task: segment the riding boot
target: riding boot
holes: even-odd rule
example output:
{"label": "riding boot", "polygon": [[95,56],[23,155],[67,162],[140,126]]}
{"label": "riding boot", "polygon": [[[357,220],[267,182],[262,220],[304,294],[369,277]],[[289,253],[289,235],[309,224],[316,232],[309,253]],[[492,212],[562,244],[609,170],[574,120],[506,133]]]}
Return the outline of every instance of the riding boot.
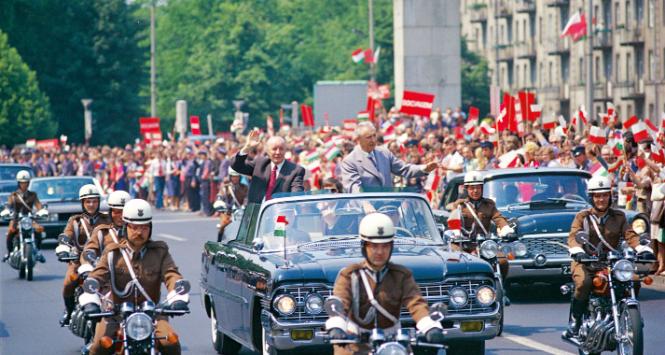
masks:
{"label": "riding boot", "polygon": [[10,256],[13,249],[14,249],[13,242],[13,236],[8,234],[6,237],[6,253],[3,257],[2,261],[5,262],[9,259]]}
{"label": "riding boot", "polygon": [[584,300],[578,300],[573,297],[571,304],[570,312],[571,314],[571,319],[569,324],[569,328],[564,332],[564,336],[569,338],[578,336],[579,330],[582,324],[583,313],[584,314],[586,310],[588,301]]}
{"label": "riding boot", "polygon": [[71,296],[73,297],[64,297],[65,309],[61,318],[60,323],[61,327],[63,327],[69,325],[71,314],[73,312],[75,305],[75,297]]}

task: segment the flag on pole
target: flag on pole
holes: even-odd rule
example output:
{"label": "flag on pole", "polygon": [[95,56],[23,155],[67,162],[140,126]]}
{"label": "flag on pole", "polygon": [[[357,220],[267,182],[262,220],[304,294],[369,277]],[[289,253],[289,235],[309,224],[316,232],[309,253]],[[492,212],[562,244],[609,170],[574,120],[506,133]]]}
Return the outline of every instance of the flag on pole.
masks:
{"label": "flag on pole", "polygon": [[435,95],[431,94],[411,91],[404,90],[403,94],[403,98],[401,103],[400,112],[410,115],[416,115],[425,117],[429,117],[431,113],[433,106]]}
{"label": "flag on pole", "polygon": [[320,158],[320,154],[318,150],[316,149],[313,150],[305,154],[305,160],[307,163],[311,163]]}
{"label": "flag on pole", "polygon": [[305,104],[301,104],[301,110],[303,125],[307,127],[314,127],[314,120],[313,111],[311,106]]}
{"label": "flag on pole", "polygon": [[456,231],[460,231],[462,226],[461,225],[461,213],[460,208],[455,208],[450,214],[447,221],[447,229]]}
{"label": "flag on pole", "polygon": [[380,52],[381,48],[382,47],[378,46],[374,53],[373,59],[373,63],[378,63],[379,57]]}
{"label": "flag on pole", "polygon": [[554,113],[554,112],[550,115],[546,115],[548,116],[543,117],[542,124],[542,128],[546,130],[548,130],[556,128],[557,124],[557,119]]}
{"label": "flag on pole", "polygon": [[580,105],[578,112],[578,116],[584,126],[586,126],[588,123],[588,116],[584,105]]}
{"label": "flag on pole", "polygon": [[277,237],[286,237],[286,230],[288,223],[286,216],[280,215],[281,216],[277,216],[275,223],[274,236]]}
{"label": "flag on pole", "polygon": [[356,63],[362,62],[365,58],[365,54],[362,48],[359,48],[352,52],[352,60]]}
{"label": "flag on pole", "polygon": [[613,152],[615,156],[619,157],[623,154],[624,150],[624,146],[623,145],[624,141],[623,134],[621,130],[615,130],[612,136],[612,142],[611,140],[610,145],[612,148]]}
{"label": "flag on pole", "polygon": [[663,164],[665,163],[665,151],[659,145],[655,144],[651,144],[651,153],[652,151],[650,158],[654,161],[658,163]]}
{"label": "flag on pole", "polygon": [[639,121],[638,117],[634,115],[628,119],[623,122],[623,126],[624,130],[626,130],[630,129],[633,125],[638,123]]}
{"label": "flag on pole", "polygon": [[357,121],[359,122],[368,121],[370,116],[369,112],[365,111],[359,111],[357,115]]}
{"label": "flag on pole", "polygon": [[533,122],[540,118],[542,110],[542,106],[539,104],[531,104],[530,107],[530,113],[529,120]]}
{"label": "flag on pole", "polygon": [[650,136],[654,139],[655,139],[658,133],[658,129],[655,124],[652,123],[649,118],[645,118],[644,121],[649,131]]}
{"label": "flag on pole", "polygon": [[598,126],[591,126],[590,131],[589,141],[594,144],[603,145],[607,143],[607,133],[606,129],[597,127]]}
{"label": "flag on pole", "polygon": [[324,157],[325,157],[327,161],[331,161],[338,156],[341,152],[341,151],[337,145],[333,145],[324,152]]}
{"label": "flag on pole", "polygon": [[496,133],[496,129],[486,121],[484,121],[480,126],[481,133],[482,133],[488,136],[494,135]]}
{"label": "flag on pole", "polygon": [[508,168],[517,167],[519,162],[520,162],[519,157],[519,151],[517,150],[512,150],[504,154],[499,157],[499,168],[503,169]]}
{"label": "flag on pole", "polygon": [[584,13],[578,11],[573,14],[569,19],[561,34],[560,33],[560,38],[563,38],[567,36],[570,36],[574,42],[578,41],[587,35],[587,27],[585,15]]}
{"label": "flag on pole", "polygon": [[634,141],[638,143],[648,138],[649,136],[647,125],[643,122],[639,122],[634,124],[630,126],[630,128],[633,134],[634,140]]}
{"label": "flag on pole", "polygon": [[364,59],[365,63],[369,64],[374,63],[374,55],[372,49],[366,49],[364,52]]}
{"label": "flag on pole", "polygon": [[598,162],[591,166],[589,171],[590,171],[593,177],[598,177],[600,176],[605,177],[609,177],[609,173],[603,166],[600,162]]}

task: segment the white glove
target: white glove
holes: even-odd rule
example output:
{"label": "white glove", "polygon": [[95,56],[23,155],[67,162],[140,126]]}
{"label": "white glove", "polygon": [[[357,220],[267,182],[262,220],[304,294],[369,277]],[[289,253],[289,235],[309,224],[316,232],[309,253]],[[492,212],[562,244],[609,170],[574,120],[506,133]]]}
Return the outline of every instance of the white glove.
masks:
{"label": "white glove", "polygon": [[644,245],[638,245],[635,249],[638,254],[645,252],[649,252],[653,254],[653,249],[648,246]]}
{"label": "white glove", "polygon": [[498,232],[498,236],[500,237],[504,237],[510,234],[511,234],[515,233],[514,229],[511,227],[507,225],[503,226]]}
{"label": "white glove", "polygon": [[36,217],[40,218],[44,218],[48,217],[49,214],[48,210],[44,209],[40,209],[40,210],[36,212]]}
{"label": "white glove", "polygon": [[74,253],[73,248],[69,246],[64,244],[61,244],[57,246],[55,250],[56,255],[62,253],[66,253],[70,254]]}
{"label": "white glove", "polygon": [[188,304],[189,304],[189,293],[179,295],[174,291],[170,291],[167,295],[168,302],[166,303],[169,305],[176,301],[183,301]]}
{"label": "white glove", "polygon": [[585,253],[585,251],[580,247],[573,247],[569,249],[569,252],[571,256],[579,253]]}
{"label": "white glove", "polygon": [[77,272],[78,274],[82,274],[86,272],[90,272],[95,269],[93,267],[93,266],[89,264],[83,264],[78,267]]}
{"label": "white glove", "polygon": [[86,306],[84,305],[92,303],[96,304],[101,307],[101,302],[100,297],[96,294],[92,294],[84,292],[79,297],[79,303],[81,307]]}

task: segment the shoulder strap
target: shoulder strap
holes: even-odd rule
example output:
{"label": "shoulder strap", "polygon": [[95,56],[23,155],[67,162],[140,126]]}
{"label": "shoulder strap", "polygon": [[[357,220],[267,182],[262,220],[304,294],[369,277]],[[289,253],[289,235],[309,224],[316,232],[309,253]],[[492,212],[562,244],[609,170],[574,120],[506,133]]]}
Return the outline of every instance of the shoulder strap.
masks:
{"label": "shoulder strap", "polygon": [[470,203],[465,201],[464,203],[465,205],[472,215],[474,219],[479,226],[482,230],[485,235],[488,236],[489,234],[480,220],[473,207],[469,204]]}
{"label": "shoulder strap", "polygon": [[398,320],[384,308],[380,305],[378,301],[374,297],[373,292],[371,288],[367,279],[366,271],[361,269],[360,274],[364,287],[371,305],[394,324],[397,324]]}
{"label": "shoulder strap", "polygon": [[132,265],[126,252],[122,249],[120,249],[121,254],[126,264],[132,279],[132,283],[136,286],[144,297],[148,300],[152,302],[154,302],[153,301],[140,283],[137,278]]}
{"label": "shoulder strap", "polygon": [[[32,208],[28,206],[26,202],[24,200],[21,195],[15,192],[14,193],[16,197],[19,201],[26,209],[31,210],[32,210]],[[16,213],[18,213],[17,211]]]}
{"label": "shoulder strap", "polygon": [[612,251],[616,251],[616,249],[609,244],[603,236],[599,229],[598,225],[597,224],[597,216],[590,214],[589,217],[592,223],[593,227],[602,243]]}

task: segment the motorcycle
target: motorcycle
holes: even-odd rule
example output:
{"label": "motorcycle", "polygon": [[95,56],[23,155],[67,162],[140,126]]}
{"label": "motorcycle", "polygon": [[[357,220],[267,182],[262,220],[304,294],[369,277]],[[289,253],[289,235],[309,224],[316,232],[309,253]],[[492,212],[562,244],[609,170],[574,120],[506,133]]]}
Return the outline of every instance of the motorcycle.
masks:
{"label": "motorcycle", "polygon": [[[581,231],[576,236],[577,242],[584,246],[585,251],[589,251],[589,257],[578,261],[590,268],[594,273],[592,291],[589,298],[588,312],[583,315],[578,337],[568,337],[564,332],[562,339],[576,346],[581,354],[599,354],[604,351],[615,351],[619,354],[643,354],[643,323],[640,311],[639,302],[636,297],[636,291],[641,281],[648,285],[653,281],[648,275],[648,267],[642,271],[638,270],[637,264],[651,264],[654,260],[645,260],[640,258],[633,249],[623,242],[619,249],[612,249],[604,253],[601,241],[596,247],[590,243],[588,233]],[[561,286],[561,291],[564,295],[573,293],[574,285],[570,283]],[[642,244],[649,241],[642,240]]]}
{"label": "motorcycle", "polygon": [[[362,344],[367,344],[372,348],[370,355],[414,355],[414,347],[424,348],[438,352],[439,349],[446,349],[446,345],[425,342],[424,335],[419,333],[414,329],[399,329],[393,334],[387,334],[381,329],[376,327],[369,333],[364,333],[358,336],[354,335],[350,335],[345,339],[332,339],[326,333],[323,337],[325,341],[333,345]],[[339,316],[346,319],[342,301],[334,296],[330,296],[324,303],[324,308],[329,316]],[[430,306],[430,318],[438,323],[443,320],[446,310],[446,306],[442,303],[437,303]]]}
{"label": "motorcycle", "polygon": [[458,237],[454,236],[452,233],[448,232],[446,234],[450,250],[451,244],[456,244],[465,252],[478,256],[489,263],[494,271],[494,276],[497,287],[497,299],[501,300],[501,303],[499,312],[501,316],[499,323],[497,337],[502,334],[504,322],[504,308],[510,305],[510,301],[506,296],[506,292],[503,283],[503,277],[501,273],[498,255],[500,250],[508,259],[526,256],[528,251],[526,245],[519,241],[516,235],[512,234],[504,237],[499,237],[495,234],[491,233],[487,236],[483,234],[477,234],[474,242],[469,235]]}
{"label": "motorcycle", "polygon": [[[83,258],[90,263],[90,266],[83,265],[78,269],[77,276],[77,285],[75,291],[75,305],[70,317],[68,326],[72,334],[83,339],[84,343],[81,349],[82,354],[88,354],[94,336],[97,320],[93,319],[88,319],[79,303],[79,297],[84,293],[83,284],[87,278],[88,274],[96,265],[98,258],[93,250],[88,250],[83,254]],[[58,260],[62,262],[78,261],[80,256],[76,253],[70,253],[58,256]],[[76,250],[71,239],[67,235],[61,234],[58,239],[59,243],[69,246],[72,250]],[[102,302],[105,303],[111,302],[108,297],[102,297]],[[61,326],[65,326],[63,323]]]}
{"label": "motorcycle", "polygon": [[[33,223],[40,220],[44,220],[48,218],[48,213],[47,209],[43,208],[34,214],[32,212],[24,213],[19,213],[16,225],[18,238],[13,238],[14,247],[9,257],[9,263],[11,267],[19,271],[19,278],[29,281],[33,281],[33,270],[37,260],[44,262],[43,256],[39,253],[38,248],[40,240],[44,238],[44,232],[42,232],[41,239],[36,234]],[[1,214],[3,219],[10,220],[14,217],[15,212],[5,209]]]}
{"label": "motorcycle", "polygon": [[[122,319],[115,339],[106,336],[101,339],[101,345],[107,349],[114,348],[114,353],[128,355],[148,354],[153,355],[157,354],[156,341],[166,339],[170,344],[178,341],[177,334],[171,333],[161,338],[156,335],[156,323],[158,315],[171,316],[180,316],[190,313],[189,309],[183,310],[172,310],[167,307],[169,298],[156,305],[150,301],[145,301],[138,306],[131,302],[124,302],[119,305],[107,304],[101,313],[87,314],[88,318],[98,321],[106,317],[120,316]],[[102,295],[98,292],[100,287],[98,280],[90,278],[83,283],[83,288],[86,293]],[[175,295],[182,295],[188,293],[191,288],[189,281],[181,279],[175,282]],[[137,288],[133,286],[135,299],[138,297]]]}

